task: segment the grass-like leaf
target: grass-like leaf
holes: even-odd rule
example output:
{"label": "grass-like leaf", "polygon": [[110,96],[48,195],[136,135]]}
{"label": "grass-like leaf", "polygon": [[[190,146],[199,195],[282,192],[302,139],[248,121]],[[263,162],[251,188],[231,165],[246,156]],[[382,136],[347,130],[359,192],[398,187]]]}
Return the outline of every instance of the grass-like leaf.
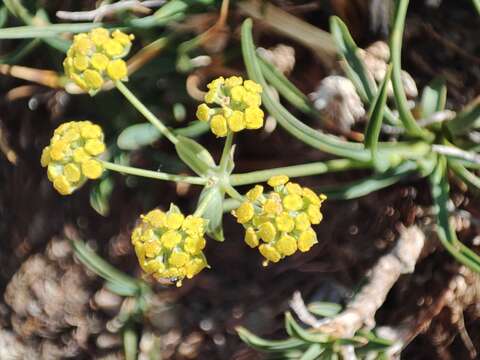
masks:
{"label": "grass-like leaf", "polygon": [[246,19],[242,26],[242,48],[243,56],[249,77],[259,83],[263,88],[262,98],[266,108],[269,112],[279,123],[283,127],[294,136],[309,145],[320,150],[336,155],[362,161],[368,161],[370,157],[369,151],[366,150],[363,145],[344,141],[335,136],[325,134],[306,125],[296,118],[277,101],[273,98],[263,75],[261,69],[256,53],[252,37],[252,19]]}
{"label": "grass-like leaf", "polygon": [[408,134],[412,136],[419,137],[429,140],[432,140],[433,134],[422,128],[418,125],[407,104],[407,100],[403,86],[401,75],[401,54],[403,34],[405,21],[409,0],[396,0],[396,7],[390,41],[391,61],[393,65],[392,82],[396,104],[402,122]]}
{"label": "grass-like leaf", "polygon": [[425,119],[431,116],[436,112],[444,110],[446,102],[447,90],[445,82],[442,78],[436,78],[428,84],[423,90],[421,100],[421,117]]}
{"label": "grass-like leaf", "polygon": [[330,187],[322,187],[322,192],[326,194],[329,199],[347,200],[364,196],[381,189],[390,186],[411,175],[417,170],[417,164],[412,161],[407,161],[397,167],[383,173],[375,174],[372,176],[340,186]]}
{"label": "grass-like leaf", "polygon": [[[364,102],[371,105],[375,98],[375,94],[377,93],[377,87],[375,82],[368,74],[364,64],[358,55],[359,49],[353,39],[347,27],[340,18],[333,16],[330,19],[330,31],[335,41],[339,53],[343,61],[342,66],[347,76],[353,83],[359,95]],[[384,111],[385,118],[390,124],[397,125],[401,124],[388,107],[386,107]]]}
{"label": "grass-like leaf", "polygon": [[111,290],[114,290],[116,285],[123,290],[120,295],[125,296],[137,296],[141,290],[140,282],[137,280],[121,272],[99,256],[92,250],[86,246],[86,245],[83,241],[76,239],[70,239],[74,249],[75,253],[81,262],[92,271],[114,285]]}
{"label": "grass-like leaf", "polygon": [[390,78],[392,68],[389,66],[386,73],[385,77],[377,94],[372,104],[371,108],[369,112],[369,121],[365,133],[365,144],[366,148],[370,149],[372,156],[372,161],[376,168],[378,168],[378,155],[377,151],[378,141],[385,109],[387,97],[387,89]]}
{"label": "grass-like leaf", "polygon": [[454,135],[461,135],[469,132],[472,128],[476,128],[480,127],[480,97],[476,97],[478,98],[469,106],[461,112],[452,120],[447,123],[447,127],[450,132]]}
{"label": "grass-like leaf", "polygon": [[319,116],[319,112],[315,109],[306,95],[304,94],[280,72],[275,67],[275,66],[264,60],[259,58],[260,67],[263,74],[268,82],[275,87],[278,91],[288,102],[299,110],[307,114],[312,115]]}
{"label": "grass-like leaf", "polygon": [[453,170],[453,171],[460,179],[466,183],[468,187],[473,189],[480,190],[480,178],[470,171],[458,161],[453,159],[449,159],[448,162],[449,168]]}
{"label": "grass-like leaf", "polygon": [[248,330],[242,327],[237,327],[236,330],[240,338],[248,345],[260,351],[269,352],[283,352],[287,350],[291,350],[305,347],[305,342],[299,339],[294,339],[290,338],[285,340],[267,340],[260,337],[252,333]]}
{"label": "grass-like leaf", "polygon": [[476,272],[480,272],[480,257],[470,249],[458,240],[455,232],[450,223],[447,205],[449,198],[449,187],[446,170],[447,161],[444,156],[439,156],[437,167],[430,177],[431,190],[437,217],[437,234],[442,244],[451,255],[461,263]]}

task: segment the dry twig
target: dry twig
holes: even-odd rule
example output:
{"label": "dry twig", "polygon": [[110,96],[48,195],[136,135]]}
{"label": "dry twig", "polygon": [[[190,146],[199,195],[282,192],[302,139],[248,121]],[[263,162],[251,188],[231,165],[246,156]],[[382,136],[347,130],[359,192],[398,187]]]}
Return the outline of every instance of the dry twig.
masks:
{"label": "dry twig", "polygon": [[139,11],[143,13],[150,13],[150,8],[160,6],[164,4],[166,0],[148,0],[144,1],[132,0],[123,0],[112,4],[104,4],[93,10],[87,11],[69,12],[71,11],[57,11],[56,16],[61,19],[75,21],[93,21],[97,22],[100,21],[105,17],[114,14],[119,11],[128,10]]}
{"label": "dry twig", "polygon": [[319,321],[306,316],[305,311],[308,313],[304,304],[302,309],[303,300],[300,302],[298,294],[292,301],[291,306],[301,320],[315,328],[317,331],[327,333],[339,337],[350,337],[354,335],[356,331],[365,326],[372,328],[375,324],[375,315],[377,310],[382,306],[388,293],[401,275],[413,272],[425,241],[425,235],[416,225],[402,230],[400,236],[395,247],[388,253],[381,257],[374,267],[370,271],[368,282],[348,305],[344,311],[332,318]]}

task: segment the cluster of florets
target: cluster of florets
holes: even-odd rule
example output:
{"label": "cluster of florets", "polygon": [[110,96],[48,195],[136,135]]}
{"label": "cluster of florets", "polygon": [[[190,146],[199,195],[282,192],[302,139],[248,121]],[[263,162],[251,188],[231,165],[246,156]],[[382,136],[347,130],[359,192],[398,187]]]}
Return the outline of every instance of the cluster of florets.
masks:
{"label": "cluster of florets", "polygon": [[128,80],[128,75],[127,66],[123,58],[129,53],[134,36],[126,34],[117,29],[111,33],[106,29],[102,28],[96,28],[87,33],[81,33],[74,36],[73,43],[67,52],[67,56],[63,63],[65,72],[68,77],[76,83],[79,87],[93,95],[101,88],[106,77],[114,81],[120,80],[124,81]]}
{"label": "cluster of florets", "polygon": [[317,241],[317,236],[311,225],[319,224],[322,220],[321,205],[326,198],[324,194],[318,195],[310,189],[289,181],[289,177],[281,175],[270,178],[268,183],[274,190],[267,194],[263,194],[264,186],[257,185],[246,193],[246,199],[232,214],[236,217],[238,222],[243,225],[246,230],[245,237],[245,242],[252,248],[258,247],[261,254],[266,258],[265,267],[269,261],[275,263],[286,256],[292,255],[298,250],[306,253]]}
{"label": "cluster of florets", "polygon": [[[204,98],[205,103],[199,104],[196,114],[198,119],[210,123],[211,130],[217,137],[225,137],[229,131],[238,132],[247,129],[258,129],[262,127],[264,122],[264,112],[260,109],[262,86],[251,80],[247,80],[243,81],[242,77],[233,76],[226,79],[222,77],[217,78],[207,85],[209,90],[206,94]],[[218,105],[218,107],[212,107],[206,104],[211,104]]]}
{"label": "cluster of florets", "polygon": [[98,179],[102,174],[104,169],[102,163],[95,158],[105,151],[104,136],[101,127],[88,121],[72,121],[61,125],[55,130],[49,146],[44,148],[41,157],[41,165],[47,168],[48,179],[53,183],[54,188],[62,195],[68,195],[83,185],[87,179]]}
{"label": "cluster of florets", "polygon": [[178,287],[186,276],[190,279],[208,266],[203,250],[206,244],[204,236],[206,219],[192,215],[184,216],[177,207],[172,204],[170,208],[166,213],[158,209],[153,210],[142,216],[140,222],[132,232],[132,242],[141,267],[144,271],[158,280],[166,279],[172,281],[176,281]]}

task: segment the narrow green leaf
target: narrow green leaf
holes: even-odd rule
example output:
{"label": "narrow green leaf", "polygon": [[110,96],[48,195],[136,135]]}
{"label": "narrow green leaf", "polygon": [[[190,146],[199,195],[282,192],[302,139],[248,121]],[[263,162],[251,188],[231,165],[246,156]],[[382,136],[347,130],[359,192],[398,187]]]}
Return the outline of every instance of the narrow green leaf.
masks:
{"label": "narrow green leaf", "polygon": [[132,26],[142,28],[147,28],[155,26],[162,26],[172,21],[179,21],[185,16],[185,12],[189,7],[188,1],[178,0],[171,0],[168,2],[153,13],[152,15],[140,18],[130,20],[129,24]]}
{"label": "narrow green leaf", "polygon": [[308,304],[308,310],[313,314],[319,316],[326,317],[330,317],[338,314],[342,310],[342,306],[340,304],[327,302],[315,302]]}
{"label": "narrow green leaf", "polygon": [[209,197],[208,204],[203,212],[202,217],[208,220],[207,228],[206,231],[209,236],[215,240],[220,241],[224,241],[223,228],[222,224],[223,214],[223,206],[224,194],[219,186],[214,186],[212,187],[205,187],[202,191],[199,198],[198,203],[201,204],[204,199],[208,196]]}
{"label": "narrow green leaf", "polygon": [[[347,76],[352,82],[362,100],[371,106],[377,91],[376,83],[370,77],[362,61],[358,55],[359,49],[355,43],[347,27],[340,18],[333,16],[330,19],[330,31],[333,37],[340,55],[343,61],[342,65]],[[401,124],[388,107],[385,110],[385,117],[388,122],[393,125],[397,125]]]}
{"label": "narrow green leaf", "polygon": [[285,352],[283,351],[294,349],[305,346],[305,342],[298,339],[294,339],[290,338],[285,340],[267,340],[257,336],[246,329],[242,327],[237,327],[236,330],[240,338],[248,345],[260,351],[269,352]]}
{"label": "narrow green leaf", "polygon": [[117,139],[117,144],[120,149],[125,150],[137,150],[145,146],[150,145],[157,141],[162,135],[157,129],[156,127],[149,123],[141,123],[132,125],[124,129],[120,134]]}
{"label": "narrow green leaf", "polygon": [[272,96],[261,70],[257,56],[255,52],[255,48],[252,37],[252,23],[251,19],[246,19],[242,26],[242,51],[245,64],[249,77],[259,83],[263,88],[262,98],[266,108],[269,112],[279,123],[283,127],[294,136],[305,143],[315,148],[332,154],[362,161],[368,161],[370,157],[370,153],[365,149],[363,145],[344,141],[335,136],[325,134],[306,125],[296,118],[277,101]]}
{"label": "narrow green leaf", "polygon": [[178,141],[175,145],[176,152],[183,161],[196,173],[201,176],[208,174],[210,170],[216,167],[214,160],[209,152],[201,145],[197,142],[191,139],[184,136],[178,136]]}
{"label": "narrow green leaf", "polygon": [[330,336],[325,334],[309,332],[309,331],[301,327],[294,319],[290,312],[285,312],[285,327],[289,335],[310,343],[327,343],[331,342]]}
{"label": "narrow green leaf", "polygon": [[319,112],[315,109],[306,95],[304,94],[279,71],[277,70],[275,66],[259,57],[259,61],[262,72],[269,83],[274,86],[277,90],[288,102],[299,110],[307,114],[319,116]]}
{"label": "narrow green leaf", "polygon": [[403,34],[405,21],[409,0],[396,0],[396,7],[390,41],[391,61],[393,65],[392,80],[392,84],[396,103],[400,118],[408,134],[428,140],[432,140],[434,135],[422,128],[418,125],[409,108],[407,102],[407,100],[403,86],[401,75],[401,55]]}
{"label": "narrow green leaf", "polygon": [[480,257],[465,245],[459,241],[454,230],[449,221],[449,214],[447,206],[449,198],[449,187],[446,170],[446,166],[447,162],[445,156],[440,156],[437,167],[430,177],[431,191],[437,218],[437,233],[440,241],[447,251],[458,261],[476,272],[480,272]]}
{"label": "narrow green leaf", "polygon": [[13,27],[0,29],[0,39],[10,39],[33,38],[48,38],[55,37],[63,33],[73,33],[86,32],[92,29],[104,25],[100,23],[63,23],[61,24],[53,24],[41,26],[31,26],[29,25],[25,26]]}
{"label": "narrow green leaf", "polygon": [[447,127],[450,132],[454,135],[461,135],[469,132],[472,128],[476,128],[480,127],[480,96],[472,104],[462,111],[453,119],[447,123]]}
{"label": "narrow green leaf", "polygon": [[128,292],[129,296],[133,296],[139,293],[140,289],[140,285],[137,280],[121,272],[103,259],[86,245],[83,241],[75,239],[70,239],[75,252],[80,261],[92,271],[106,280],[113,283],[121,284],[124,291],[122,295]]}
{"label": "narrow green leaf", "polygon": [[[151,145],[162,137],[162,135],[155,126],[149,123],[141,123],[132,125],[124,129],[117,138],[117,144],[121,150],[137,150],[145,146]],[[187,137],[196,137],[208,131],[209,127],[208,123],[199,121],[194,121],[182,128],[177,128],[172,131],[177,135],[181,135]]]}
{"label": "narrow green leaf", "polygon": [[313,360],[318,359],[318,358],[324,351],[326,349],[319,344],[312,344],[307,350],[301,357],[300,360]]}
{"label": "narrow green leaf", "polygon": [[480,178],[466,168],[458,161],[449,158],[448,163],[449,167],[452,169],[455,174],[471,188],[473,188],[477,190],[477,191],[480,190]]}
{"label": "narrow green leaf", "polygon": [[442,78],[436,78],[428,84],[424,89],[422,93],[421,102],[421,117],[425,119],[431,116],[436,112],[444,110],[446,102],[447,90],[445,82]]}
{"label": "narrow green leaf", "polygon": [[370,149],[372,156],[372,160],[376,168],[378,168],[378,158],[377,147],[383,118],[386,104],[387,96],[387,92],[388,84],[390,80],[391,71],[392,69],[390,64],[387,70],[385,77],[377,94],[371,106],[369,113],[369,121],[367,127],[365,131],[365,144],[366,148]]}
{"label": "narrow green leaf", "polygon": [[342,200],[347,200],[364,196],[381,189],[390,186],[411,175],[417,170],[417,164],[412,161],[407,161],[397,167],[383,173],[375,174],[374,175],[361,180],[355,181],[345,185],[332,187],[325,187],[320,190],[325,194],[331,199]]}

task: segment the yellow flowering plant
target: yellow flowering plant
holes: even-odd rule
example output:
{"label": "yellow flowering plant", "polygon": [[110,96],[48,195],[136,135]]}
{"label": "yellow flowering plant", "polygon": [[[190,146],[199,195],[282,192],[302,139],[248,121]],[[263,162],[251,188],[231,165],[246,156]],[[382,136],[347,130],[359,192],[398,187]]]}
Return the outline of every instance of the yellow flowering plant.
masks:
{"label": "yellow flowering plant", "polygon": [[[55,189],[62,195],[68,195],[79,188],[89,179],[98,179],[106,169],[122,173],[204,186],[197,209],[193,215],[184,216],[178,207],[172,204],[169,210],[154,209],[141,217],[132,233],[132,243],[143,271],[157,280],[171,282],[181,285],[183,278],[190,279],[209,265],[203,252],[206,245],[205,233],[216,240],[223,241],[222,221],[225,196],[229,196],[238,204],[232,213],[246,229],[245,241],[251,247],[257,247],[267,261],[275,262],[296,252],[307,252],[318,240],[312,227],[321,221],[320,204],[325,199],[309,189],[289,181],[288,176],[252,176],[250,183],[267,180],[273,191],[263,194],[263,187],[257,185],[243,197],[234,187],[237,174],[233,174],[233,134],[245,130],[260,130],[264,122],[264,113],[261,108],[263,88],[257,82],[237,76],[219,77],[208,84],[203,103],[199,105],[196,114],[199,121],[208,123],[213,135],[226,138],[224,149],[218,165],[208,151],[194,140],[177,134],[167,127],[130,92],[123,82],[128,80],[128,72],[124,57],[129,53],[134,36],[117,30],[112,31],[102,28],[95,28],[88,32],[75,35],[64,62],[65,73],[73,82],[93,96],[100,90],[106,80],[111,80],[130,103],[168,139],[174,144],[179,156],[198,176],[186,176],[146,170],[113,163],[105,160],[108,156],[101,127],[88,121],[73,121],[61,125],[56,129],[49,145],[43,151],[41,160]],[[240,174],[240,185],[244,185]],[[291,171],[285,167],[286,174]]]}
{"label": "yellow flowering plant", "polygon": [[[101,125],[111,120],[104,119],[95,124],[89,120],[69,121],[57,127],[39,159],[54,190],[65,197],[87,186],[87,180],[103,180],[107,171],[202,187],[195,208],[189,215],[173,203],[168,209],[159,207],[140,215],[136,224],[131,224],[131,245],[146,280],[180,286],[209,268],[206,254],[209,249],[209,239],[224,241],[223,216],[231,213],[250,253],[266,266],[309,252],[320,240],[316,233],[322,221],[322,207],[326,198],[346,200],[363,196],[411,177],[428,177],[437,224],[438,238],[448,252],[464,265],[480,273],[480,256],[457,238],[450,219],[448,174],[452,174],[471,188],[480,188],[480,180],[475,172],[479,167],[478,150],[467,136],[468,132],[478,127],[478,102],[441,124],[434,117],[445,110],[446,88],[441,84],[432,85],[412,111],[402,86],[401,45],[408,0],[397,0],[389,47],[390,54],[383,81],[377,82],[366,70],[358,48],[344,23],[334,16],[330,19],[331,34],[345,70],[360,98],[369,108],[363,141],[353,141],[313,128],[286,108],[290,105],[305,115],[319,119],[320,115],[308,98],[257,51],[252,32],[253,21],[246,18],[241,28],[241,44],[245,70],[242,74],[209,79],[196,90],[206,90],[187,117],[225,143],[218,159],[194,138],[198,135],[168,126],[129,89],[128,82],[138,58],[128,64],[126,60],[134,44],[135,36],[128,32],[162,25],[185,16],[189,2],[171,1],[152,15],[102,27],[101,23],[49,24],[40,16],[31,17],[19,1],[7,1],[2,12],[2,20],[7,8],[29,26],[1,30],[4,38],[33,37],[32,27],[39,31],[39,37],[13,55],[21,57],[42,41],[67,53],[63,62],[64,77],[58,76],[50,87],[69,89],[70,84],[77,91],[94,95],[114,87],[149,122],[149,126],[173,145],[178,156],[190,171],[188,175],[138,168],[111,160],[113,147],[108,147]],[[333,159],[241,173],[235,171],[235,134],[247,130],[243,135],[257,136],[263,132],[266,114],[280,127],[300,142],[332,157]],[[140,304],[149,293],[145,282],[120,273],[80,242],[73,241],[79,259],[103,277],[117,294],[135,297]],[[293,341],[286,343],[273,342],[268,345],[249,335],[249,340],[270,351],[300,348],[312,358],[320,355],[320,345],[307,351],[302,346],[326,342],[324,338],[291,324]],[[370,170],[372,174],[345,185],[319,189],[302,186],[304,177],[356,169]],[[166,35],[138,52],[149,60],[176,35],[169,29]],[[224,30],[223,26],[216,26],[198,37],[201,41],[183,43],[189,52],[195,43],[204,46]],[[52,38],[66,29],[74,34],[71,43],[66,36]],[[386,99],[391,88],[396,105]],[[243,186],[254,186],[243,195]],[[15,73],[6,65],[4,73]],[[228,9],[228,1],[224,1],[221,8]],[[22,68],[20,77],[29,72]],[[223,10],[223,25],[227,16]],[[418,111],[423,119],[416,119]],[[50,83],[43,78],[43,85]]]}
{"label": "yellow flowering plant", "polygon": [[[135,36],[116,30],[111,31],[103,28],[94,28],[88,32],[75,35],[64,62],[65,72],[68,78],[92,96],[101,91],[105,81],[110,80],[132,105],[162,134],[174,145],[178,155],[196,175],[180,175],[137,168],[108,161],[109,156],[101,127],[88,121],[72,121],[61,125],[55,130],[50,143],[44,150],[41,157],[41,165],[47,168],[47,173],[55,188],[61,195],[70,195],[88,180],[99,179],[106,170],[115,171],[125,174],[202,186],[197,208],[193,214],[185,216],[177,206],[172,203],[168,210],[154,209],[141,216],[132,232],[131,241],[141,268],[146,274],[163,283],[176,283],[179,287],[185,278],[190,279],[209,266],[203,251],[208,246],[206,236],[219,241],[224,241],[222,221],[223,214],[229,210],[245,230],[245,243],[251,247],[257,247],[262,256],[266,259],[264,263],[275,262],[298,251],[307,252],[318,240],[313,226],[319,224],[322,218],[320,207],[326,197],[289,180],[289,176],[299,176],[306,165],[300,165],[245,174],[234,174],[234,134],[243,130],[261,130],[264,123],[264,113],[261,108],[264,89],[258,82],[238,76],[219,77],[208,83],[203,103],[198,106],[196,116],[199,121],[207,123],[215,137],[227,137],[218,163],[206,148],[196,141],[169,128],[130,91],[125,84],[128,79],[128,67],[123,59],[129,52]],[[267,181],[272,190],[264,193],[262,185],[257,185],[244,196],[234,187]]]}

